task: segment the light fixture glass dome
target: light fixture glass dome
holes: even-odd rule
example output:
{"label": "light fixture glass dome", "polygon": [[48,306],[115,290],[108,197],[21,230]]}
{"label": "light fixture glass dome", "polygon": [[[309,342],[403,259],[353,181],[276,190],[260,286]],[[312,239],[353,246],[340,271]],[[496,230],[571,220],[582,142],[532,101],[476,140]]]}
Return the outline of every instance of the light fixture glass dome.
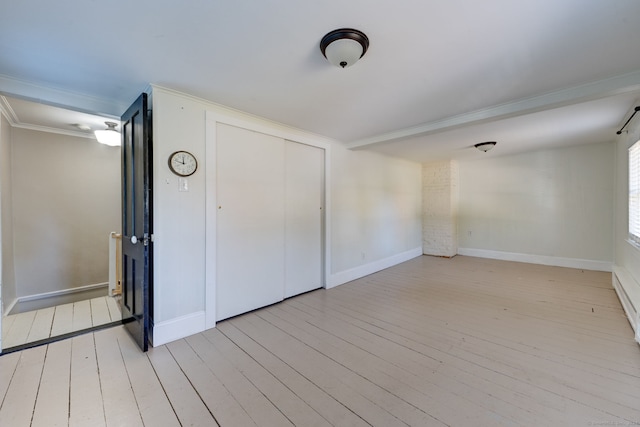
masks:
{"label": "light fixture glass dome", "polygon": [[366,35],[358,30],[347,28],[343,28],[332,31],[326,34],[322,39],[320,45],[320,49],[323,54],[331,64],[344,68],[354,65],[366,52],[369,45],[369,41]]}
{"label": "light fixture glass dome", "polygon": [[110,146],[121,146],[121,137],[120,133],[115,129],[118,123],[112,122],[104,122],[108,128],[104,130],[96,130],[94,133],[96,138],[98,142]]}
{"label": "light fixture glass dome", "polygon": [[332,64],[344,68],[350,67],[358,61],[362,55],[363,49],[361,45],[356,41],[349,39],[341,39],[335,41],[328,45],[325,51],[326,59]]}

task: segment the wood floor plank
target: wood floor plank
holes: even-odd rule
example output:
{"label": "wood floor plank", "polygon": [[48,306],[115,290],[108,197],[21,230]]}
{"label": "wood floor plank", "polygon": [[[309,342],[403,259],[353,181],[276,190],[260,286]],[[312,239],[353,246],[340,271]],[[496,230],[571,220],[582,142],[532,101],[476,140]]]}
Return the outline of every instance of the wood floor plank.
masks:
{"label": "wood floor plank", "polygon": [[111,328],[94,333],[101,390],[103,398],[106,424],[116,426],[143,426],[142,418],[138,409],[132,387],[126,371],[120,349],[117,330]]}
{"label": "wood floor plank", "polygon": [[54,316],[53,323],[51,331],[51,336],[55,336],[62,335],[73,331],[73,303],[68,304],[56,306]]}
{"label": "wood floor plank", "polygon": [[100,297],[89,300],[90,305],[91,319],[91,325],[95,327],[106,324],[111,322],[111,318],[107,304],[107,297]]}
{"label": "wood floor plank", "polygon": [[[368,363],[375,363],[380,370],[404,382],[410,386],[424,391],[431,390],[437,403],[435,410],[447,407],[449,402],[456,402],[460,399],[475,401],[476,405],[487,406],[487,410],[495,411],[515,418],[519,412],[528,413],[531,420],[539,419],[539,424],[544,424],[548,413],[554,409],[541,404],[529,396],[523,395],[503,386],[492,382],[473,372],[477,366],[454,360],[446,353],[436,353],[428,349],[423,349],[407,340],[403,342],[393,339],[394,335],[385,336],[384,330],[376,328],[368,329],[365,322],[360,323],[361,329],[356,329],[356,321],[350,322],[347,317],[341,318],[340,313],[327,313],[327,318],[342,320],[328,323],[321,318],[309,320],[310,326],[306,328],[311,332],[336,346],[345,347],[353,346],[362,351],[355,354],[364,361],[372,357],[380,359]],[[302,312],[313,311],[311,305],[302,305]],[[357,358],[352,363],[357,367]],[[496,374],[490,371],[488,377]],[[283,311],[291,312],[284,306]],[[301,321],[297,321],[296,325],[302,325]],[[442,362],[447,359],[447,364]],[[465,405],[464,411],[468,410]]]}
{"label": "wood floor plank", "polygon": [[202,334],[226,359],[230,363],[240,372],[290,420],[292,424],[317,427],[328,427],[332,425],[310,406],[255,360],[233,342],[216,329],[211,329]]}
{"label": "wood floor plank", "polygon": [[[491,408],[484,408],[470,401],[465,407],[470,413],[454,410],[450,402],[456,398],[460,398],[462,394],[459,390],[449,390],[437,386],[429,376],[419,377],[416,370],[425,370],[423,366],[409,366],[406,370],[386,364],[378,346],[375,350],[378,358],[371,358],[369,353],[360,351],[346,342],[332,341],[330,336],[318,334],[319,330],[311,325],[305,325],[304,320],[287,316],[282,307],[271,307],[258,315],[261,317],[342,366],[342,377],[353,377],[356,381],[359,376],[379,386],[389,394],[369,394],[374,388],[362,382],[362,393],[383,408],[389,408],[390,412],[410,425],[438,425],[457,424],[474,419],[482,424],[485,414],[491,414],[493,418],[499,418],[500,414],[492,412]],[[448,407],[451,414],[455,414],[455,418],[447,419],[442,409]],[[400,348],[391,350],[395,364]],[[283,317],[273,316],[274,310]],[[320,335],[324,339],[317,339]],[[490,396],[485,396],[488,401]]]}
{"label": "wood floor plank", "polygon": [[3,347],[8,348],[24,344],[25,343],[30,332],[35,318],[35,311],[27,312],[16,314],[12,324],[7,334],[3,336]]}
{"label": "wood floor plank", "polygon": [[92,327],[91,304],[89,300],[84,300],[73,303],[73,309],[72,330],[77,331],[90,328]]}
{"label": "wood floor plank", "polygon": [[69,396],[71,361],[72,340],[63,340],[47,346],[45,361],[32,420],[31,427],[41,427],[68,426],[69,422]]}
{"label": "wood floor plank", "polygon": [[114,298],[108,297],[100,297],[77,303],[66,304],[55,307],[50,307],[3,317],[2,333],[5,341],[2,348],[8,348],[29,343],[79,330],[102,325],[116,321],[121,320],[121,315]]}
{"label": "wood floor plank", "polygon": [[235,398],[224,384],[215,376],[213,371],[208,367],[202,359],[185,340],[179,340],[167,345],[171,353],[180,366],[198,394],[214,417],[217,423],[223,426],[258,426]]}
{"label": "wood floor plank", "polygon": [[[353,377],[343,378],[344,371],[339,369],[331,360],[316,352],[280,330],[260,320],[252,313],[233,320],[233,324],[245,332],[249,332],[251,337],[275,355],[326,391],[365,420],[368,424],[380,426],[397,426],[406,424],[366,397],[361,394],[361,384],[352,382]],[[370,384],[373,388],[377,388],[374,384]]]}
{"label": "wood floor plank", "polygon": [[[13,324],[15,320],[15,315],[7,315],[3,317],[2,322],[2,338],[6,337]],[[8,348],[4,343],[3,344],[3,348]]]}
{"label": "wood floor plank", "polygon": [[50,337],[53,320],[55,310],[54,306],[49,308],[42,309],[35,311],[35,318],[32,327],[28,336],[25,342],[32,342],[48,338]]}
{"label": "wood floor plank", "polygon": [[36,347],[21,352],[19,361],[10,383],[5,397],[0,408],[0,426],[30,426],[43,367],[46,350],[46,347]]}
{"label": "wood floor plank", "polygon": [[246,412],[257,425],[274,427],[279,426],[291,426],[292,424],[267,397],[263,394],[240,372],[235,369],[201,333],[200,334],[187,338],[187,342],[204,362],[224,384],[229,391],[240,404]]}
{"label": "wood floor plank", "polygon": [[105,426],[105,416],[96,356],[94,334],[86,334],[72,338],[71,368],[70,381],[69,427],[82,426]]}
{"label": "wood floor plank", "polygon": [[161,382],[181,425],[206,426],[218,426],[214,418],[191,385],[188,379],[184,374],[169,351],[166,346],[162,346],[148,350],[148,357],[151,362],[158,377]]}
{"label": "wood floor plank", "polygon": [[[615,420],[618,418],[614,415],[619,413],[624,416],[625,412],[629,417],[633,414],[637,414],[636,410],[628,407],[620,406],[615,402],[607,402],[607,398],[603,399],[602,397],[607,396],[608,393],[603,394],[602,392],[607,390],[600,387],[599,395],[603,396],[599,399],[599,404],[595,406],[600,408],[601,412],[599,416],[609,419]],[[554,366],[547,366],[543,369],[541,368],[537,373],[534,371],[531,375],[536,380],[540,377],[547,378],[557,386],[557,379],[551,379],[547,373],[547,370],[552,369]],[[504,365],[497,365],[499,370],[502,366],[517,363],[522,357],[515,356],[517,357],[509,356],[506,360],[500,356],[504,354],[504,351],[499,351],[494,358],[496,357],[504,359]],[[582,404],[589,408],[593,405],[593,402],[590,403],[591,396],[581,391],[577,392],[582,399]],[[576,391],[565,387],[560,389],[560,397],[564,391],[568,397],[577,399],[581,401],[577,396]],[[387,313],[390,307],[392,311],[398,304],[394,303],[384,309],[381,305],[380,308],[369,311],[372,313]],[[527,362],[517,366],[518,372],[525,372],[532,369]],[[570,370],[570,367],[563,367],[560,369],[555,369],[555,377],[565,375],[566,371]],[[416,325],[414,330],[417,334],[426,324],[422,323],[420,326]],[[522,335],[513,337],[514,342],[522,341]],[[455,316],[450,316],[449,321],[454,322],[459,317]],[[354,298],[359,298],[364,297],[360,292],[358,295],[354,295]],[[397,323],[397,320],[390,320],[389,324]],[[478,324],[476,321],[472,324],[467,325],[473,327]],[[467,349],[473,353],[474,349],[472,346]],[[591,394],[599,392],[595,389],[592,389]],[[353,293],[353,287],[349,287],[348,291]],[[493,312],[491,316],[487,316],[488,319],[493,318]],[[414,313],[414,315],[419,317],[420,313]],[[512,330],[523,330],[516,327]],[[523,353],[526,359],[529,356],[525,353]],[[415,295],[410,299],[415,300]],[[345,308],[350,307],[346,303]],[[403,325],[403,331],[407,325]],[[604,378],[599,381],[606,381]],[[492,362],[491,358],[487,359]],[[367,294],[371,291],[367,290]],[[549,347],[548,343],[545,347]],[[580,378],[584,378],[583,374]],[[348,304],[348,297],[346,301]],[[587,354],[585,357],[589,357]],[[451,301],[456,301],[455,299]],[[632,402],[633,400],[628,401]]]}
{"label": "wood floor plank", "polygon": [[107,297],[109,296],[105,297],[107,304],[111,321],[113,322],[118,321],[122,319],[122,315],[117,301],[115,297]]}
{"label": "wood floor plank", "polygon": [[239,329],[230,321],[225,321],[218,324],[217,329],[240,347],[251,357],[272,374],[287,387],[303,400],[331,424],[335,426],[347,425],[352,426],[364,426],[368,425],[364,420],[344,405],[304,376],[260,345]]}
{"label": "wood floor plank", "polygon": [[136,401],[142,419],[145,426],[162,426],[173,427],[180,426],[178,419],[149,359],[146,354],[142,353],[122,326],[113,328],[117,336],[118,342],[124,364]]}
{"label": "wood floor plank", "polygon": [[[492,342],[497,344],[500,340],[506,345],[501,345],[500,348],[506,348],[508,352],[514,347],[514,343],[517,343],[520,338],[519,336],[515,336],[511,339],[505,342],[504,337],[510,335],[511,333],[508,328],[505,328],[505,326],[495,325],[492,329],[494,332],[504,328],[504,331],[497,336],[490,337],[485,335],[483,339],[488,339]],[[598,369],[597,370],[598,366],[591,364],[588,370],[593,373],[595,367],[597,371],[601,371],[604,378],[598,382],[597,386],[601,388],[601,387],[605,386],[608,381],[608,377],[616,373],[609,367],[602,369]],[[477,338],[483,332],[474,333],[473,326],[470,328],[460,328],[473,333],[467,335],[467,339],[473,340]],[[536,346],[523,350],[528,357],[531,351],[536,351]],[[512,319],[507,323],[513,326],[515,323],[517,326],[517,320]],[[574,369],[574,363],[569,363],[571,364],[567,364],[567,369],[571,370]],[[582,360],[591,358],[590,354],[586,354],[582,356]],[[422,316],[417,312],[414,317],[418,318]],[[556,326],[552,331],[558,332],[559,328]],[[549,347],[549,345],[540,344],[539,347]],[[551,347],[556,348],[562,344],[558,343],[558,345],[554,345]],[[549,336],[553,335],[551,329],[548,334]],[[452,319],[451,324],[455,323],[456,319]],[[423,326],[416,325],[416,328],[422,328]],[[524,328],[512,328],[517,330],[521,330]],[[544,360],[549,359],[545,354]],[[479,322],[476,322],[476,329]],[[608,359],[612,359],[615,357],[612,356]],[[537,329],[539,330],[542,328],[538,327]],[[513,349],[517,351],[519,349]],[[557,361],[560,361],[559,357]],[[617,385],[613,388],[617,388]]]}
{"label": "wood floor plank", "polygon": [[4,355],[0,358],[0,408],[4,400],[9,386],[19,362],[20,358],[20,353],[17,352]]}

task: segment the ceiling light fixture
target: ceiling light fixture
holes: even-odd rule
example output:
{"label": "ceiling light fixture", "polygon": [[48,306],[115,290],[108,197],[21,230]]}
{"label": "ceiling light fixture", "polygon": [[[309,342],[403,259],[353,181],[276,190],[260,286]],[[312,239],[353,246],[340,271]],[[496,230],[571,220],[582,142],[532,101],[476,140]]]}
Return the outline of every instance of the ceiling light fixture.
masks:
{"label": "ceiling light fixture", "polygon": [[111,146],[120,146],[121,142],[120,133],[116,129],[117,123],[108,121],[104,123],[108,128],[104,130],[97,130],[94,132],[97,140],[100,143]]}
{"label": "ceiling light fixture", "polygon": [[487,141],[489,142],[485,142],[479,143],[474,145],[474,147],[481,151],[486,152],[490,150],[496,145],[496,141]]}
{"label": "ceiling light fixture", "polygon": [[342,28],[327,33],[322,39],[320,43],[320,49],[324,56],[332,64],[344,68],[354,65],[367,51],[369,44],[369,40],[365,34],[358,30],[347,28]]}

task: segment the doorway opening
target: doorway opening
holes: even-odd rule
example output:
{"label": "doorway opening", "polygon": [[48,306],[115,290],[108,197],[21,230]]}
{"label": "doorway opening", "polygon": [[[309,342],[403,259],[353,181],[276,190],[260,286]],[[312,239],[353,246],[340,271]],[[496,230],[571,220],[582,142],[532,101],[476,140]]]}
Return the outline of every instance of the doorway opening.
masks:
{"label": "doorway opening", "polygon": [[92,131],[105,128],[104,122],[115,118],[82,113],[3,94],[0,101],[3,110],[0,140],[0,181],[2,241],[2,352],[36,344],[99,327],[121,323],[118,303],[109,294],[109,239],[112,232],[121,233],[121,158],[120,148],[97,144]]}

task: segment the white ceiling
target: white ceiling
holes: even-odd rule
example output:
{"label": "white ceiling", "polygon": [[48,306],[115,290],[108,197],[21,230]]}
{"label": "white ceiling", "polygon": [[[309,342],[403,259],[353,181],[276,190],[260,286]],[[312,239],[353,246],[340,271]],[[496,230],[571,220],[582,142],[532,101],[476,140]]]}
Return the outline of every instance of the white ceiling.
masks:
{"label": "white ceiling", "polygon": [[[636,0],[467,0],[325,1],[267,0],[258,1],[188,0],[177,2],[150,0],[113,0],[107,3],[72,0],[57,2],[21,0],[3,8],[0,18],[0,91],[118,116],[150,83],[168,87],[247,112],[336,139],[353,148],[368,149],[420,161],[485,155],[467,147],[485,140],[498,140],[496,147],[488,156],[554,146],[614,140],[616,131],[640,98],[640,2]],[[340,27],[354,27],[368,34],[370,49],[358,64],[345,70],[329,65],[317,47],[323,34]]]}

